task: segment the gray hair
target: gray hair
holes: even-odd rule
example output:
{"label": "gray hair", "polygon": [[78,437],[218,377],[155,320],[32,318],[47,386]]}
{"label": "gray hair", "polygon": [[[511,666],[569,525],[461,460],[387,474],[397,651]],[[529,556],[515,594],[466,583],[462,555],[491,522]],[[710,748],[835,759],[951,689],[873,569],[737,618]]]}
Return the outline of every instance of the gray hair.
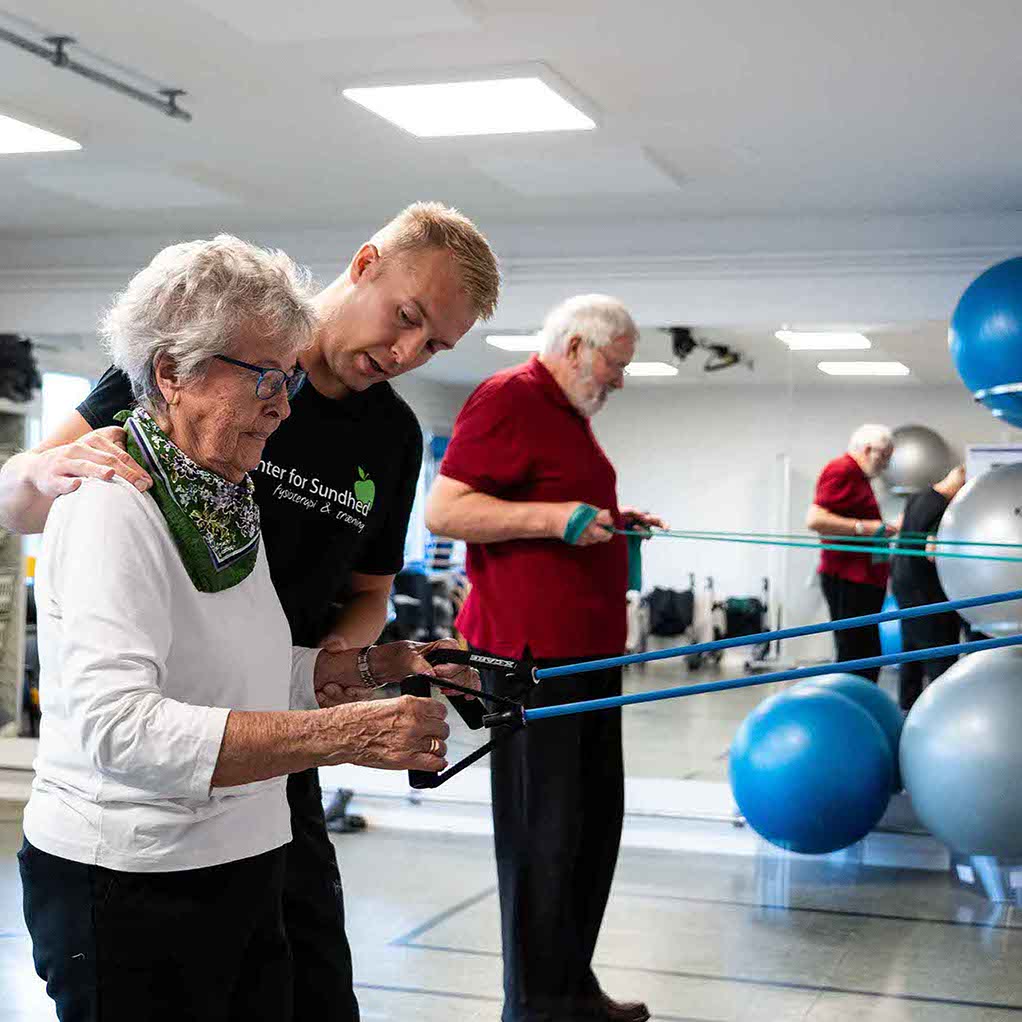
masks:
{"label": "gray hair", "polygon": [[185,382],[201,375],[214,355],[227,353],[242,325],[254,321],[282,340],[282,356],[289,357],[311,343],[316,317],[310,294],[310,276],[283,252],[266,250],[224,233],[211,240],[198,240],[169,246],[158,253],[148,266],[135,275],[104,316],[99,331],[114,364],[128,376],[136,400],[152,412],[162,406],[163,398],[156,381],[155,364],[161,354],[172,360],[179,378]]}
{"label": "gray hair", "polygon": [[539,335],[543,355],[564,356],[571,338],[578,335],[589,348],[602,348],[623,335],[637,343],[639,332],[631,316],[623,304],[615,298],[600,294],[587,294],[570,298],[555,307],[547,316]]}
{"label": "gray hair", "polygon": [[893,446],[893,437],[892,432],[887,426],[879,424],[863,424],[854,431],[849,441],[848,448],[849,453],[860,451],[869,446],[875,449],[884,448]]}

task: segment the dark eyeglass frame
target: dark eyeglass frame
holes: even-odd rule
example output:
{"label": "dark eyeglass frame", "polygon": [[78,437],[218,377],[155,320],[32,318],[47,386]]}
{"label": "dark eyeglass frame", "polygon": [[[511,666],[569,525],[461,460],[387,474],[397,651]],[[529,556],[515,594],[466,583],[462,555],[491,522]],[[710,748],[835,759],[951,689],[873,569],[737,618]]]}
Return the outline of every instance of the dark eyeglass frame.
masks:
{"label": "dark eyeglass frame", "polygon": [[285,387],[288,400],[293,400],[307,379],[307,372],[297,365],[290,375],[279,368],[260,366],[219,354],[214,356],[217,360],[257,373],[256,396],[262,400],[270,400],[279,393]]}

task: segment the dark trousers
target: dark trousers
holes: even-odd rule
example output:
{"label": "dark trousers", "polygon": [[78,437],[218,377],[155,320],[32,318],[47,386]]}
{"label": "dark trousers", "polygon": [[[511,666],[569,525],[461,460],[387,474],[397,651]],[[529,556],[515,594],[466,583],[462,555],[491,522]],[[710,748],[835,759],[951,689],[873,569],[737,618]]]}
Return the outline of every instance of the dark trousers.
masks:
{"label": "dark trousers", "polygon": [[[490,756],[493,816],[501,911],[504,978],[503,1022],[557,1022],[571,1015],[574,1002],[600,991],[591,964],[616,866],[623,819],[624,788],[620,709],[547,719],[516,734]],[[621,694],[620,669],[540,682],[526,701],[532,707]],[[506,691],[502,678],[489,672],[484,682],[491,692],[519,697],[520,691]],[[541,667],[570,662],[539,661]]]}
{"label": "dark trousers", "polygon": [[[902,645],[905,650],[916,650],[957,643],[960,639],[962,624],[961,618],[955,613],[945,613],[918,618],[902,620],[901,625]],[[902,710],[910,710],[926,683],[933,681],[951,667],[958,657],[945,657],[929,660],[904,663],[899,666],[899,700]],[[947,599],[943,594],[926,593],[909,586],[902,586],[892,582],[892,590],[900,608],[919,606]]]}
{"label": "dark trousers", "polygon": [[284,864],[283,849],[213,867],[167,873],[129,873],[65,860],[35,848],[26,841],[18,855],[23,887],[25,920],[32,938],[35,967],[56,1004],[60,1022],[266,1022],[289,1022],[291,1015],[291,961],[281,911]]}
{"label": "dark trousers", "polygon": [[[822,587],[829,609],[831,620],[837,620],[880,612],[885,596],[885,589],[876,586],[854,582],[823,573],[820,577]],[[880,637],[877,625],[833,632],[837,660],[842,661],[879,656],[881,652]],[[880,668],[854,672],[877,683]]]}
{"label": "dark trousers", "polygon": [[345,931],[343,896],[335,852],[326,829],[318,772],[313,769],[289,776],[287,784],[293,839],[285,848],[285,866],[283,896],[283,918],[293,960],[295,1022],[359,1022],[359,1009],[353,989],[352,957]]}

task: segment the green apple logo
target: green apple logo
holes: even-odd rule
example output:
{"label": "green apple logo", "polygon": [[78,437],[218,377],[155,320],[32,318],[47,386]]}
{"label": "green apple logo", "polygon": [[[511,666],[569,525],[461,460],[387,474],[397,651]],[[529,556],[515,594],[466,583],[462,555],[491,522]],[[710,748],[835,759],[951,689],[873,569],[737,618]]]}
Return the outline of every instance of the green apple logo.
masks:
{"label": "green apple logo", "polygon": [[366,474],[362,468],[358,467],[359,480],[354,483],[354,492],[357,500],[366,505],[367,509],[371,509],[375,498],[375,484]]}

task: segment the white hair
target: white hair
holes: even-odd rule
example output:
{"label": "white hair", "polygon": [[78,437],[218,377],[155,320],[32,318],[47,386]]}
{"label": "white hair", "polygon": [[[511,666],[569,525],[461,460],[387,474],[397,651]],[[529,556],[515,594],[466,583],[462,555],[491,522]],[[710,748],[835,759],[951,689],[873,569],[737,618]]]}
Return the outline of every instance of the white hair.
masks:
{"label": "white hair", "polygon": [[590,348],[601,348],[623,336],[637,342],[639,338],[639,332],[631,316],[623,304],[615,298],[600,294],[588,294],[571,297],[549,311],[539,335],[543,355],[563,356],[572,337],[577,336]]}
{"label": "white hair", "polygon": [[850,438],[847,451],[851,453],[863,450],[868,446],[877,449],[885,448],[893,446],[893,437],[892,432],[887,426],[880,424],[863,424],[856,429]]}
{"label": "white hair", "polygon": [[280,340],[282,358],[289,358],[310,344],[316,316],[310,295],[310,274],[281,251],[268,251],[224,233],[211,240],[198,240],[169,246],[157,254],[148,266],[135,275],[104,316],[99,331],[114,364],[128,376],[136,400],[152,411],[162,406],[163,398],[156,381],[155,364],[161,354],[171,360],[182,383],[201,375],[213,357],[229,351],[241,326],[254,321]]}

